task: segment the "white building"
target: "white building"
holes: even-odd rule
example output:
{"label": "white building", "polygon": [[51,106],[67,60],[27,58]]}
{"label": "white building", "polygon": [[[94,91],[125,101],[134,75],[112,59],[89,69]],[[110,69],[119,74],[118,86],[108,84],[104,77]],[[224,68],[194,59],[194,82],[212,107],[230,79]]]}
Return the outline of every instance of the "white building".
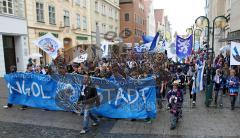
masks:
{"label": "white building", "polygon": [[26,65],[28,62],[28,55],[29,53],[27,41],[27,24],[25,19],[24,0],[1,0],[0,3],[0,64],[0,77],[3,77],[5,73],[9,73],[11,64],[12,65],[16,65],[18,71],[25,71]]}

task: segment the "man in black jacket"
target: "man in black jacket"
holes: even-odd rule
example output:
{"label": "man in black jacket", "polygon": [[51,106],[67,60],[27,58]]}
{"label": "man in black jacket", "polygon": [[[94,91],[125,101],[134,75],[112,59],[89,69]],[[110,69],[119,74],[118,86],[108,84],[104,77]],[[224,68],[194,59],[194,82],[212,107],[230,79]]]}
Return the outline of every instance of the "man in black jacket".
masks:
{"label": "man in black jacket", "polygon": [[91,84],[90,77],[87,75],[84,76],[84,77],[82,89],[80,96],[80,100],[84,106],[84,113],[83,128],[80,133],[83,134],[87,133],[88,129],[89,120],[89,116],[91,120],[93,120],[94,123],[91,125],[96,126],[97,126],[99,122],[99,119],[92,113],[91,109],[94,105],[99,106],[100,104],[99,96],[98,96],[96,88],[92,85]]}

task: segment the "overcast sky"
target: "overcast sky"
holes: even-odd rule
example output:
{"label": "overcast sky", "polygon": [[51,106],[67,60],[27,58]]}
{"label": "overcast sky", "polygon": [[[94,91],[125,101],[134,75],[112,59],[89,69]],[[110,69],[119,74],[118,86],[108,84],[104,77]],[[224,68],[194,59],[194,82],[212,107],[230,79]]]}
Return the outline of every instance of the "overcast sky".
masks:
{"label": "overcast sky", "polygon": [[178,34],[185,34],[186,32],[186,28],[188,28],[194,24],[195,20],[198,16],[205,15],[204,11],[205,1],[206,0],[153,0],[154,9],[164,9],[165,15],[168,15],[171,25],[173,33],[177,30]]}

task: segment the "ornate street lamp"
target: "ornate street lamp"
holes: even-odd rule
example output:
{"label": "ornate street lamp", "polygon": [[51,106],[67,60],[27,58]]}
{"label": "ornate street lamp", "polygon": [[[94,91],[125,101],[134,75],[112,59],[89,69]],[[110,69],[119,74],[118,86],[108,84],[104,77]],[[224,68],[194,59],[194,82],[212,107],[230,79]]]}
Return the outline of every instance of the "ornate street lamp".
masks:
{"label": "ornate street lamp", "polygon": [[[210,24],[209,19],[205,16],[202,16],[198,17],[195,21],[196,27],[199,28],[204,29],[202,28],[207,28],[207,60],[209,59],[208,54],[209,56],[209,48],[210,32]],[[207,76],[207,80],[206,82],[207,86],[205,98],[205,104],[208,108],[210,104],[212,99],[212,92],[213,86],[211,82],[211,76],[212,72],[211,70],[211,66],[208,65],[211,63],[207,63],[206,66]]]}
{"label": "ornate street lamp", "polygon": [[194,47],[195,49],[196,37],[197,35],[198,39],[201,35],[202,34],[202,30],[197,28],[197,29],[194,30]]}
{"label": "ornate street lamp", "polygon": [[193,34],[193,28],[187,28],[186,31],[188,35]]}
{"label": "ornate street lamp", "polygon": [[213,64],[214,52],[214,40],[215,32],[215,28],[219,28],[224,29],[226,27],[228,20],[225,16],[218,16],[213,20],[213,24],[212,39],[212,49],[211,60],[211,64]]}

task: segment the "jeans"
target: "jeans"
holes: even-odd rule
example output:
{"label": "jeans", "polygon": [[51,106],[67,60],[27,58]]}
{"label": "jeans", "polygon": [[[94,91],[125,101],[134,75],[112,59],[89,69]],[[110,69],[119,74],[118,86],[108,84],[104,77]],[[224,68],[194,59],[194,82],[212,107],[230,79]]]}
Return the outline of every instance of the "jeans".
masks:
{"label": "jeans", "polygon": [[234,108],[235,107],[235,103],[237,98],[238,97],[234,95],[230,95],[231,104],[231,108]]}
{"label": "jeans", "polygon": [[218,98],[220,95],[219,104],[222,105],[223,103],[223,90],[216,90],[215,93],[215,104],[219,103],[218,102]]}
{"label": "jeans", "polygon": [[83,125],[83,129],[87,131],[88,129],[89,122],[89,118],[95,122],[93,123],[98,123],[99,121],[99,120],[96,116],[96,115],[92,113],[92,109],[91,109],[90,105],[85,105],[84,110],[84,116]]}
{"label": "jeans", "polygon": [[196,93],[192,93],[194,94],[191,94],[194,102],[196,102]]}

